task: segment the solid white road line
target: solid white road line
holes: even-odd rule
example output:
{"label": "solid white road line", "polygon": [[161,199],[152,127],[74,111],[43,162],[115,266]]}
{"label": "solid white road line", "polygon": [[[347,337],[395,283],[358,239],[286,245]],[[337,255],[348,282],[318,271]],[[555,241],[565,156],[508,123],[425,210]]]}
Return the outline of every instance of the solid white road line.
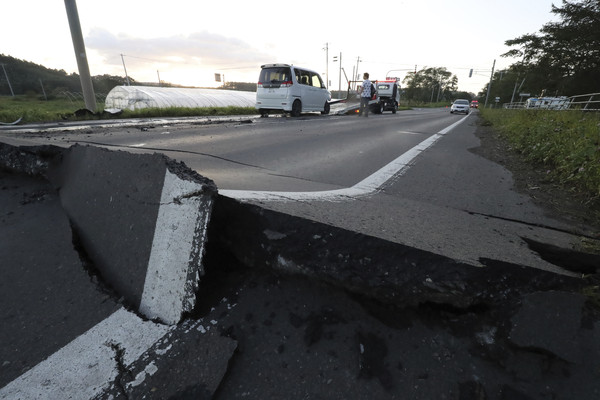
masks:
{"label": "solid white road line", "polygon": [[158,318],[165,323],[172,324],[178,323],[183,312],[192,310],[197,282],[199,278],[205,238],[212,206],[212,201],[209,195],[203,195],[203,186],[198,183],[181,179],[167,170],[165,176],[156,225],[140,307],[140,312],[151,319]]}
{"label": "solid white road line", "polygon": [[320,200],[325,201],[340,201],[348,199],[350,197],[358,197],[372,194],[376,192],[389,180],[393,177],[406,172],[410,166],[412,161],[421,153],[438,141],[441,137],[449,132],[468,118],[468,114],[466,116],[423,141],[400,156],[368,177],[349,188],[327,191],[301,192],[269,191],[235,190],[219,190],[219,193],[224,196],[240,200],[283,201],[291,200],[296,201]]}
{"label": "solid white road line", "polygon": [[[124,366],[128,366],[136,360],[155,343],[177,325],[169,326],[140,319],[137,315],[124,309],[120,309],[39,364],[0,390],[0,399],[90,399],[106,389],[119,373],[117,360],[120,356]],[[140,312],[151,319],[156,318],[170,324],[178,323],[183,312],[188,310],[193,304],[201,260],[212,202],[210,195],[203,196],[203,186],[195,182],[185,181],[166,170],[156,225],[140,308]]]}
{"label": "solid white road line", "polygon": [[[117,358],[122,357],[123,365],[128,366],[136,360],[155,343],[173,328],[149,321],[144,321],[134,314],[124,309],[120,309],[39,364],[0,390],[0,399],[89,399],[101,393],[118,375]],[[121,356],[116,354],[122,350]]]}

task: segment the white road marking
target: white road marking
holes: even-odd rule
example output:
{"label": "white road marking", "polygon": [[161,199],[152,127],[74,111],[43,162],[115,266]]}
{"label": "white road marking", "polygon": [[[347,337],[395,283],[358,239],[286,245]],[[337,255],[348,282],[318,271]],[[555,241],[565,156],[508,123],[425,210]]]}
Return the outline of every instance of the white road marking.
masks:
{"label": "white road marking", "polygon": [[118,375],[117,360],[117,349],[123,350],[123,363],[127,366],[133,363],[148,349],[171,330],[175,328],[140,319],[138,316],[124,309],[120,309],[39,364],[0,390],[0,399],[89,399],[101,393]]}
{"label": "white road marking", "polygon": [[[120,309],[21,376],[0,390],[0,399],[90,399],[105,390],[118,375],[117,352],[122,350],[123,364],[128,367],[155,343],[176,327],[142,320],[136,314]],[[153,243],[139,312],[150,318],[157,318],[173,325],[180,320],[182,313],[190,308],[199,278],[198,263],[202,256],[212,203],[210,196],[202,196],[203,186],[195,182],[185,181],[166,170]]]}
{"label": "white road marking", "polygon": [[203,186],[198,183],[181,179],[167,170],[165,176],[156,225],[140,307],[140,312],[151,319],[158,318],[165,323],[172,324],[178,323],[184,311],[190,311],[193,306],[195,284],[199,279],[198,262],[202,257],[205,239],[212,202],[208,195],[202,196]]}
{"label": "white road marking", "polygon": [[418,132],[404,131],[399,131],[396,133],[407,134],[414,135],[418,135],[423,134]]}
{"label": "white road marking", "polygon": [[466,120],[468,115],[426,139],[368,177],[351,187],[342,189],[326,191],[302,192],[268,191],[236,190],[219,190],[219,193],[224,196],[241,200],[251,200],[272,201],[305,200],[342,201],[352,197],[357,197],[369,195],[376,192],[389,180],[393,177],[406,172],[415,158],[438,141],[444,135]]}

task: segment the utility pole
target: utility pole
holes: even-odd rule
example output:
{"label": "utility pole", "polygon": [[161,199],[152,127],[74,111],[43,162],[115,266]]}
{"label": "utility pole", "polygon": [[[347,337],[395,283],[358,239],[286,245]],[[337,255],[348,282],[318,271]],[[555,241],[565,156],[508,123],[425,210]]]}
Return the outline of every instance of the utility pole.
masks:
{"label": "utility pole", "polygon": [[325,45],[325,48],[322,49],[326,51],[326,86],[328,90],[329,88],[329,82],[328,65],[328,59],[329,61],[328,54],[328,41]]}
{"label": "utility pole", "polygon": [[338,95],[340,98],[341,100],[341,81],[342,63],[342,54],[340,51],[339,60],[339,81],[338,90],[339,94]]}
{"label": "utility pole", "polygon": [[486,98],[484,105],[484,108],[488,106],[487,105],[490,93],[494,72],[496,60],[494,59],[493,65],[491,73],[490,81],[488,87]]}
{"label": "utility pole", "polygon": [[48,100],[47,97],[43,84],[42,79],[39,79],[39,80],[43,94],[46,101]]}
{"label": "utility pole", "polygon": [[127,86],[130,86],[130,82],[128,76],[125,63],[124,60],[124,56],[125,55],[121,54],[120,55],[122,59],[122,63],[123,65],[126,78]]}
{"label": "utility pole", "polygon": [[342,61],[342,54],[340,51],[339,55],[339,59],[337,55],[333,57],[333,62],[338,62],[339,60],[339,78],[338,95],[341,99],[341,83]]}
{"label": "utility pole", "polygon": [[96,101],[87,59],[85,47],[79,18],[75,0],[64,0],[72,38],[83,94],[86,108],[90,111],[96,113]]}
{"label": "utility pole", "polygon": [[15,96],[9,79],[5,68],[4,64],[0,64],[2,66],[4,73],[5,76],[12,96],[13,97]]}

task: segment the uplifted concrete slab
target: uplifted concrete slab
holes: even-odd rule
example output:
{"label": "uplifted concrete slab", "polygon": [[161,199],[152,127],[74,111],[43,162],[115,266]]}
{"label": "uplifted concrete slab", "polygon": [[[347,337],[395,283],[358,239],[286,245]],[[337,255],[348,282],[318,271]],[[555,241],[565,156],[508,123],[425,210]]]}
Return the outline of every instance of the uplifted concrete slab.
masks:
{"label": "uplifted concrete slab", "polygon": [[92,147],[75,146],[65,149],[50,146],[27,148],[2,145],[0,160],[5,168],[47,177],[56,188],[62,207],[69,219],[80,254],[93,269],[97,270],[104,281],[125,299],[125,303],[142,313],[145,317],[172,324],[178,322],[183,314],[193,308],[197,283],[203,272],[202,260],[206,232],[216,188],[213,182],[200,176],[183,165],[158,154],[135,154]]}
{"label": "uplifted concrete slab", "polygon": [[[576,247],[584,233],[569,224],[550,217],[527,196],[516,192],[511,174],[505,168],[468,150],[479,146],[479,140],[474,134],[477,128],[476,119],[470,118],[444,134],[438,133],[439,144],[433,145],[431,136],[404,154],[426,147],[427,151],[422,151],[387,174],[385,182],[378,181],[376,189],[368,192],[357,190],[361,183],[349,188],[316,193],[312,192],[268,192],[269,196],[258,196],[263,192],[233,191],[219,191],[224,195],[271,210],[352,231],[452,259],[459,263],[480,267],[490,266],[490,262],[508,263],[565,275],[580,276],[583,269],[571,262],[557,262],[546,255],[551,246],[569,251]],[[372,175],[376,175],[385,170],[387,166]],[[585,271],[596,270],[588,266]]]}

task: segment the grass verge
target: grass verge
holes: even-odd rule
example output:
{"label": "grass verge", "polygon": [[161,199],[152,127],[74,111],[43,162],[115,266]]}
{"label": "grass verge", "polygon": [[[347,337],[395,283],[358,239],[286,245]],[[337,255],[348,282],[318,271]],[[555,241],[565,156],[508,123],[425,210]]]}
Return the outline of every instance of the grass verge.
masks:
{"label": "grass verge", "polygon": [[[106,113],[89,114],[79,117],[75,116],[75,111],[84,108],[84,103],[67,99],[59,99],[45,100],[29,96],[17,96],[13,97],[0,97],[0,122],[11,123],[21,118],[21,123],[28,123],[51,122],[65,120],[90,120],[130,118],[175,117],[193,117],[237,115],[247,115],[258,114],[254,107],[219,107],[185,108],[176,107],[168,108],[151,108],[132,111],[125,109],[120,115],[113,115]],[[104,109],[104,103],[97,103],[98,110]]]}
{"label": "grass verge", "polygon": [[590,205],[600,203],[600,115],[596,113],[587,113],[576,111],[527,110],[492,109],[481,109],[480,112],[486,123],[491,125],[505,137],[513,148],[524,156],[530,162],[543,165],[547,170],[549,178],[561,184],[567,188],[583,194],[587,197]]}

